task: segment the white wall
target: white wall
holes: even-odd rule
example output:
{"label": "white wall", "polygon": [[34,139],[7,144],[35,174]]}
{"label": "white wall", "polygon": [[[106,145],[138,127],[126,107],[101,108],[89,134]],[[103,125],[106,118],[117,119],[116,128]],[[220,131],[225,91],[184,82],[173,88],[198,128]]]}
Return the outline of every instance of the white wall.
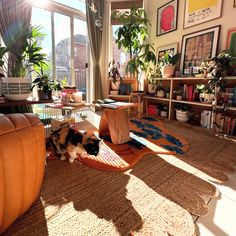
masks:
{"label": "white wall", "polygon": [[230,28],[236,27],[236,8],[233,8],[233,0],[223,0],[222,7],[222,13],[220,18],[207,22],[185,29],[183,29],[184,12],[185,4],[185,0],[179,0],[178,19],[178,25],[177,30],[158,37],[157,38],[156,33],[157,9],[170,1],[171,0],[148,0],[147,13],[148,18],[151,24],[150,31],[150,42],[154,44],[155,48],[175,42],[179,42],[179,53],[181,50],[181,44],[183,35],[198,31],[218,25],[221,25],[221,29],[218,48],[218,52],[224,50],[226,46],[226,42],[227,32]]}

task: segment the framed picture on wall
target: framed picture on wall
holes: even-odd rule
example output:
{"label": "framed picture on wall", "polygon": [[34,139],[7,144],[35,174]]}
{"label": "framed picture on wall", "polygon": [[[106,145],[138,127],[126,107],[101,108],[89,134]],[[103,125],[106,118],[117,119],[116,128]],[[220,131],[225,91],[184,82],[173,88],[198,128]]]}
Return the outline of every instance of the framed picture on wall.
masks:
{"label": "framed picture on wall", "polygon": [[163,59],[163,57],[165,54],[167,52],[173,55],[177,54],[178,50],[178,43],[172,43],[174,44],[170,44],[162,46],[157,48],[156,54],[157,62],[160,63]]}
{"label": "framed picture on wall", "polygon": [[230,50],[233,54],[236,54],[236,28],[231,28],[233,29],[229,29],[227,33],[226,49]]}
{"label": "framed picture on wall", "polygon": [[187,28],[208,21],[221,17],[222,0],[201,0],[195,1],[197,0],[185,0],[185,5],[184,24],[184,28]]}
{"label": "framed picture on wall", "polygon": [[171,1],[157,9],[157,23],[156,36],[159,36],[173,31],[177,29],[177,24],[178,6],[178,0],[173,0]]}
{"label": "framed picture on wall", "polygon": [[197,32],[192,33],[190,34],[184,35],[182,40],[181,59],[181,64],[180,64],[182,75],[186,75],[199,74],[198,70],[200,65],[201,65],[203,59],[208,59],[213,57],[216,56],[217,49],[219,36],[220,32],[220,26],[217,26],[210,28]]}

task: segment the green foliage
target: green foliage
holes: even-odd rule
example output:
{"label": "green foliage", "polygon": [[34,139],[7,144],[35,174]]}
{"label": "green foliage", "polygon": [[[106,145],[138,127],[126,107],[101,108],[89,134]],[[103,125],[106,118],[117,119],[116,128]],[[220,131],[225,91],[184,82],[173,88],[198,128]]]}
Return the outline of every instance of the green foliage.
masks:
{"label": "green foliage", "polygon": [[4,61],[3,58],[4,56],[7,52],[8,51],[6,47],[0,47],[0,67],[4,65]]}
{"label": "green foliage", "polygon": [[119,69],[120,65],[119,63],[115,63],[114,59],[113,61],[109,62],[108,66],[109,70],[108,75],[109,80],[111,78],[114,84],[115,82],[116,84],[118,77],[121,81],[122,79],[119,72],[118,67]]}
{"label": "green foliage", "polygon": [[35,72],[36,70],[37,76],[36,78],[32,83],[31,91],[34,87],[37,87],[38,90],[43,90],[44,92],[51,91],[58,91],[62,89],[62,87],[60,83],[55,80],[51,78],[50,71],[50,66],[46,64],[40,64],[40,65],[35,67]]}
{"label": "green foliage", "polygon": [[175,108],[177,110],[184,111],[182,112],[191,111],[191,106],[187,105],[188,104],[176,103]]}
{"label": "green foliage", "polygon": [[180,56],[180,54],[173,55],[168,52],[166,52],[161,60],[160,64],[161,66],[172,65],[176,65],[180,59],[181,54]]}
{"label": "green foliage", "polygon": [[160,66],[158,64],[153,67],[149,66],[147,72],[147,77],[149,81],[149,83],[154,83],[156,78],[160,78],[162,77],[161,70]]}
{"label": "green foliage", "polygon": [[8,72],[8,76],[15,77],[25,77],[35,66],[39,66],[46,63],[46,54],[41,53],[42,47],[38,45],[37,38],[41,38],[45,35],[40,32],[41,28],[32,26],[25,25],[21,28],[20,32],[16,32],[10,36],[5,40],[6,49],[9,53]]}
{"label": "green foliage", "polygon": [[226,84],[226,83],[223,79],[230,71],[235,62],[236,58],[236,55],[233,55],[230,51],[226,50],[224,51],[223,51],[215,57],[211,58],[208,62],[207,68],[207,72],[213,77],[211,78],[213,79],[209,80],[209,85],[214,92],[215,88],[222,90],[225,88]]}
{"label": "green foliage", "polygon": [[196,88],[199,93],[213,93],[212,89],[208,86],[210,85],[200,84],[195,86],[197,87]]}
{"label": "green foliage", "polygon": [[122,26],[117,29],[117,38],[116,42],[119,49],[122,48],[127,52],[128,52],[130,56],[130,60],[127,64],[127,71],[132,73],[139,72],[139,69],[146,72],[148,67],[149,62],[156,64],[156,60],[155,51],[152,44],[145,43],[149,36],[148,31],[148,24],[150,25],[146,15],[145,11],[142,9],[131,8],[130,11],[113,11],[112,18],[121,21]]}

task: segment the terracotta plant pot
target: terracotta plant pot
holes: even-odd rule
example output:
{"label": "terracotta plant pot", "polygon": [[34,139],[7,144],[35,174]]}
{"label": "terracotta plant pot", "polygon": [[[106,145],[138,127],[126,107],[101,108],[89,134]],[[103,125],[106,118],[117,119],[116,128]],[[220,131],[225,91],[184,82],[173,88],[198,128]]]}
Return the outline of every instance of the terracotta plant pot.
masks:
{"label": "terracotta plant pot", "polygon": [[116,81],[115,84],[112,80],[111,82],[111,90],[119,90],[120,88],[120,84],[121,82],[120,81]]}
{"label": "terracotta plant pot", "polygon": [[157,85],[155,84],[149,83],[148,86],[148,93],[153,94],[155,94],[157,87]]}
{"label": "terracotta plant pot", "polygon": [[175,66],[171,65],[165,65],[167,66],[162,66],[161,70],[162,76],[162,78],[168,78],[173,77],[175,70]]}

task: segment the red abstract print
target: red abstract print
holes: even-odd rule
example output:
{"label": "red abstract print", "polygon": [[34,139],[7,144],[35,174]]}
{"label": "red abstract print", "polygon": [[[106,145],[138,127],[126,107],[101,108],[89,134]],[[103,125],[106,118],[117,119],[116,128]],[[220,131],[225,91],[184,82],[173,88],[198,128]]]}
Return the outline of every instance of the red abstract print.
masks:
{"label": "red abstract print", "polygon": [[161,22],[160,27],[161,25],[161,31],[165,31],[163,32],[170,31],[173,27],[173,23],[175,11],[174,13],[174,7],[172,6],[168,6],[162,11],[161,16]]}

